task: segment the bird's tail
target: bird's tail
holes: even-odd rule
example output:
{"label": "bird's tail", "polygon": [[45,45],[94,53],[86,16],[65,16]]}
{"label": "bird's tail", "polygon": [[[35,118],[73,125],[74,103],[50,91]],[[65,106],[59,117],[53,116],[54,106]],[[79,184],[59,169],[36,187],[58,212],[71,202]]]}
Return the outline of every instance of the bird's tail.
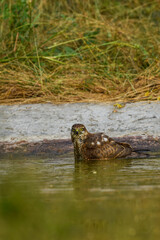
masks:
{"label": "bird's tail", "polygon": [[149,152],[151,150],[147,149],[133,149],[133,152],[141,152],[139,153],[144,152]]}
{"label": "bird's tail", "polygon": [[149,155],[150,150],[148,149],[133,149],[133,153],[137,154],[137,156],[142,157],[150,157],[150,153]]}

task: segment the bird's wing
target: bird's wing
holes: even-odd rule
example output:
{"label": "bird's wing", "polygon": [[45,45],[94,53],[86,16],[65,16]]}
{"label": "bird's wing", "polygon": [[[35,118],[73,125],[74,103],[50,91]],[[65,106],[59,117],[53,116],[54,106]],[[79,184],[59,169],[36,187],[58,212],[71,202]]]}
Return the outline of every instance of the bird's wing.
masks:
{"label": "bird's wing", "polygon": [[110,142],[114,141],[114,140],[110,138],[106,135],[103,133],[99,133],[95,134],[90,134],[87,138],[86,140],[85,138],[84,144],[86,148],[92,148],[92,149],[101,147],[105,144],[109,144]]}
{"label": "bird's wing", "polygon": [[132,150],[132,147],[127,143],[125,143],[117,142],[113,140],[114,141],[113,143],[111,142],[110,146],[113,146],[113,150],[114,149],[112,153],[110,154],[113,155],[114,158],[118,158],[127,156],[127,155],[131,154]]}
{"label": "bird's wing", "polygon": [[114,158],[123,157],[129,155],[132,151],[132,149],[130,145],[126,143],[122,143],[114,141],[113,139],[102,133],[97,133],[99,134],[93,134],[89,135],[87,139],[84,142],[84,148],[83,150],[87,157],[92,159],[106,158]]}

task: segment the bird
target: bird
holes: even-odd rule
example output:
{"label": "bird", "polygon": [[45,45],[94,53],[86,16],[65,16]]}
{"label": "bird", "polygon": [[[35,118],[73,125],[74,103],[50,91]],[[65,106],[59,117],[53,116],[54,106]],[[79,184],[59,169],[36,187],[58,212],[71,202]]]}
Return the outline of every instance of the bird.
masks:
{"label": "bird", "polygon": [[124,143],[115,141],[104,133],[100,132],[101,133],[91,133],[87,131],[86,127],[82,124],[77,123],[79,124],[74,124],[71,129],[71,138],[74,148],[74,157],[76,161],[89,160],[107,160],[112,159],[123,158],[130,155],[133,151],[132,147],[127,143]]}

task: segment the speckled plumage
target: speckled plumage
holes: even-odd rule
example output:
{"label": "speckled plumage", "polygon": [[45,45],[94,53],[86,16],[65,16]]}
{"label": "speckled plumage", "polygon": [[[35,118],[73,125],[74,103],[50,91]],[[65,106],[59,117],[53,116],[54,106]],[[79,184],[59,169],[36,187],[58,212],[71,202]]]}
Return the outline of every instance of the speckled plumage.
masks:
{"label": "speckled plumage", "polygon": [[74,152],[75,160],[105,160],[119,158],[125,157],[131,154],[132,153],[132,149],[130,145],[126,143],[122,143],[114,141],[114,140],[103,133],[99,133],[93,134],[89,133],[83,124],[75,124],[72,126],[71,133],[71,137],[74,147]]}

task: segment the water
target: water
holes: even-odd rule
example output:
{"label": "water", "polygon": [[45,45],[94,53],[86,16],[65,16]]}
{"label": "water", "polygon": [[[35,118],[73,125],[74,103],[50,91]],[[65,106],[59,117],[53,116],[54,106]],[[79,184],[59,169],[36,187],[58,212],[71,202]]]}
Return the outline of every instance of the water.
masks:
{"label": "water", "polygon": [[8,176],[8,177],[12,174],[25,172],[28,170],[32,175],[32,181],[36,182],[44,186],[40,189],[44,192],[53,193],[62,191],[74,191],[78,187],[79,189],[84,188],[89,192],[97,192],[97,194],[102,194],[106,192],[127,191],[132,191],[133,193],[137,191],[150,191],[156,189],[160,189],[160,158],[146,159],[117,160],[103,161],[95,161],[87,163],[83,162],[75,163],[72,156],[57,158],[31,157],[17,157],[11,156],[6,158],[3,157],[0,161],[0,182],[3,175]]}
{"label": "water", "polygon": [[[18,157],[8,156],[0,160],[0,185],[5,189],[1,193],[1,198],[8,195],[8,202],[15,206],[15,202],[24,202],[21,208],[20,213],[24,211],[22,221],[16,225],[13,229],[10,226],[10,220],[4,220],[6,215],[1,214],[0,221],[6,228],[6,236],[10,239],[14,239],[13,235],[20,239],[26,230],[19,231],[19,225],[25,229],[27,224],[28,229],[32,228],[30,224],[30,218],[35,220],[38,226],[44,226],[39,230],[34,230],[35,238],[43,239],[43,233],[46,239],[51,239],[51,235],[55,239],[91,239],[127,239],[160,239],[160,230],[159,226],[160,218],[160,158],[144,159],[118,160],[83,163],[75,163],[72,155],[58,158],[26,157]],[[25,195],[28,189],[32,189],[32,194],[26,196],[34,201],[36,194],[38,194],[36,208],[39,209],[32,212],[33,216],[27,215],[23,207],[27,204],[25,199],[19,200],[21,194],[14,196],[13,192],[20,192]],[[4,185],[10,180],[12,186],[11,190],[7,190],[8,187]],[[43,216],[43,225],[41,219],[37,212],[41,212]],[[54,213],[56,207],[56,219]],[[26,220],[22,223],[24,218],[28,219]],[[41,199],[42,203],[38,203]],[[49,226],[52,222],[52,227]],[[44,225],[44,218],[46,220]]]}

